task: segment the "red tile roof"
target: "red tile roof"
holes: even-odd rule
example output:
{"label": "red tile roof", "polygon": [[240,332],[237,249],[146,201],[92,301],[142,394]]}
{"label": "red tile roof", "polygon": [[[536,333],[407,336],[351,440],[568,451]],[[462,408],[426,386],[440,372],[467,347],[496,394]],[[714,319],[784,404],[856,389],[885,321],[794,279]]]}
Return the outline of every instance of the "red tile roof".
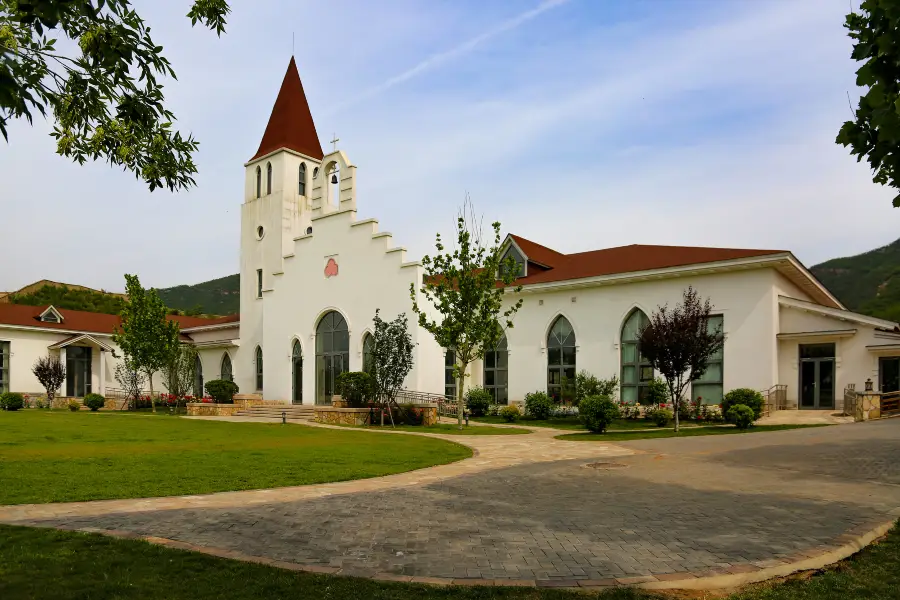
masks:
{"label": "red tile roof", "polygon": [[563,254],[512,234],[510,236],[530,260],[551,268],[545,270],[529,269],[529,275],[516,281],[516,285],[552,282],[693,265],[787,253],[781,250],[743,249],[650,245],[632,245],[571,254]]}
{"label": "red tile roof", "polygon": [[[5,325],[25,326],[68,331],[74,331],[107,334],[111,334],[120,323],[120,318],[116,315],[61,309],[57,310],[63,317],[63,323],[52,323],[40,321],[39,316],[46,310],[48,306],[33,306],[10,304],[0,304],[0,326]],[[239,315],[234,315],[213,319],[198,317],[193,317],[170,315],[168,319],[176,321],[182,329],[186,328],[234,322],[239,321]]]}
{"label": "red tile roof", "polygon": [[322,159],[324,155],[302,85],[294,58],[292,56],[257,153],[250,160],[254,160],[271,152],[284,148],[290,149],[318,160]]}

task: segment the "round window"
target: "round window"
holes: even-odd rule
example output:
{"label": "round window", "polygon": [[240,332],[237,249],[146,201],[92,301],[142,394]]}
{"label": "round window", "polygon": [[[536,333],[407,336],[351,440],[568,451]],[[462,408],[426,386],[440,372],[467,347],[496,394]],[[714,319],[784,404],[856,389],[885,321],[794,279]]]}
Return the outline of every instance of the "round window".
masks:
{"label": "round window", "polygon": [[257,237],[258,239],[262,239],[264,235],[265,231],[263,227],[264,226],[258,226],[256,231]]}

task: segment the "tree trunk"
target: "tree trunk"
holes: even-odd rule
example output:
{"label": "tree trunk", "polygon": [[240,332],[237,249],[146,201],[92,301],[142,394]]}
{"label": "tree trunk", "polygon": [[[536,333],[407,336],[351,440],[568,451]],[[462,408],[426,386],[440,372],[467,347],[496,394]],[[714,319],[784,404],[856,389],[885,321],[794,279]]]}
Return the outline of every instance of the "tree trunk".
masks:
{"label": "tree trunk", "polygon": [[150,393],[150,397],[152,412],[155,413],[156,409],[153,394],[153,386],[152,377],[153,373],[148,371],[148,378]]}
{"label": "tree trunk", "polygon": [[459,365],[460,370],[458,379],[457,380],[457,397],[458,419],[458,426],[461,431],[463,428],[463,422],[465,406],[463,385],[464,383],[465,371],[467,367],[467,364],[463,365]]}
{"label": "tree trunk", "polygon": [[674,399],[674,424],[675,422],[674,429],[675,433],[679,433],[679,417],[680,399]]}

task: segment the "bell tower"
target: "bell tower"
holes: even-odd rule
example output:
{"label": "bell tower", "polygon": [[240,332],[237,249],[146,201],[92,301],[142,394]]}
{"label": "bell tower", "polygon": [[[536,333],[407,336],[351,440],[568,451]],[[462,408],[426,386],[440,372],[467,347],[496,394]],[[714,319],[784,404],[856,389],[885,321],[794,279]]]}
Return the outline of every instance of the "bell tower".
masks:
{"label": "bell tower", "polygon": [[[272,289],[275,277],[282,272],[284,256],[294,252],[294,239],[309,233],[313,219],[312,198],[316,179],[322,180],[321,169],[324,155],[293,56],[289,63],[258,150],[245,165],[245,185],[241,216],[241,305],[242,339],[245,333],[261,337],[262,307],[267,290]],[[262,339],[252,339],[247,344],[262,344]]]}

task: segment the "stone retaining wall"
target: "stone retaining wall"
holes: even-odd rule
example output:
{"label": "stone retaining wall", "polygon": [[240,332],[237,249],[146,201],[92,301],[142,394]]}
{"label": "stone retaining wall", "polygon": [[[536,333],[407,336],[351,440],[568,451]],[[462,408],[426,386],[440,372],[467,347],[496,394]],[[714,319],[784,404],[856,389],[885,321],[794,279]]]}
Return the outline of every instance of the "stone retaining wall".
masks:
{"label": "stone retaining wall", "polygon": [[[319,423],[341,425],[367,425],[371,408],[347,408],[332,406],[315,406],[315,421]],[[436,405],[419,405],[414,408],[422,411],[423,421],[423,426],[430,426],[438,423],[438,410]],[[376,408],[375,413],[376,420],[380,423],[380,413]],[[385,414],[385,423],[390,423],[390,418]]]}
{"label": "stone retaining wall", "polygon": [[240,405],[236,404],[195,403],[187,403],[187,416],[232,416],[238,411],[243,409]]}

